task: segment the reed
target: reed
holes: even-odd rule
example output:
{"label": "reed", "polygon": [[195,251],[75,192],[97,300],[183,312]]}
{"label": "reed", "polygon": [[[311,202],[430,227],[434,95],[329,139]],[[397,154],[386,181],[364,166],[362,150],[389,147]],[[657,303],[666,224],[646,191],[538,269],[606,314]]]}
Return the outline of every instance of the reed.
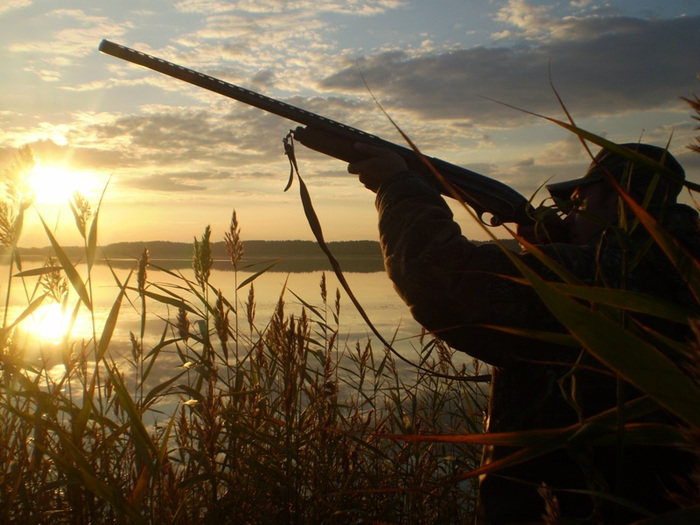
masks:
{"label": "reed", "polygon": [[[341,292],[329,295],[324,274],[316,301],[295,297],[302,306],[290,307],[283,288],[271,318],[256,320],[254,283],[265,270],[240,283],[238,272],[243,245],[235,214],[224,240],[230,248],[231,286],[227,292],[211,285],[210,227],[194,245],[192,277],[154,265],[146,249],[125,276],[112,271],[117,293],[103,326],[93,325],[93,336],[79,341],[69,333],[60,341],[61,368],[38,356],[31,338],[22,336],[22,322],[43,303],[60,302],[75,321],[82,310],[95,320],[91,272],[95,259],[99,211],[77,195],[71,206],[79,232],[85,240],[86,267],[72,263],[49,228],[45,230],[56,255],[39,268],[25,269],[16,248],[26,201],[7,202],[0,221],[11,266],[7,286],[26,289],[27,306],[13,317],[5,307],[0,357],[0,522],[101,523],[105,522],[180,523],[231,521],[246,523],[341,523],[366,521],[425,523],[465,521],[474,509],[474,486],[443,481],[478,464],[478,448],[470,445],[398,443],[378,436],[393,433],[478,432],[484,393],[470,383],[438,380],[425,371],[405,374],[382,348],[374,348],[371,340],[351,342],[341,334]],[[415,343],[424,369],[459,374],[448,349],[433,339]],[[140,329],[131,333],[127,358],[121,358],[113,340],[125,307],[139,312]],[[11,174],[18,182],[31,167],[30,152],[24,149]],[[168,378],[153,380],[160,363],[174,360],[181,364]],[[161,323],[161,336],[155,339],[145,331],[146,323]],[[157,302],[173,313],[163,320],[153,314]],[[175,284],[166,285],[151,276],[166,272]]]}

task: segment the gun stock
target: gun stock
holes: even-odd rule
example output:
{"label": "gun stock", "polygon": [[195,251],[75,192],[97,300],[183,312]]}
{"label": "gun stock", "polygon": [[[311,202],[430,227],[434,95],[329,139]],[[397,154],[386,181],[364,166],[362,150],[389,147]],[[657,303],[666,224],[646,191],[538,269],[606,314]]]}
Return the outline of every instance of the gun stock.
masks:
{"label": "gun stock", "polygon": [[[356,162],[364,157],[354,149],[354,143],[361,142],[390,149],[403,157],[410,169],[425,174],[432,180],[433,175],[423,159],[419,158],[411,149],[389,142],[377,136],[222,80],[107,40],[100,42],[99,51],[217,93],[301,124],[293,132],[294,138],[306,147],[346,162]],[[530,205],[523,196],[505,184],[467,169],[449,163],[437,158],[424,157],[458,192],[461,196],[475,211],[482,222],[493,226],[508,222],[530,224],[532,220],[527,212]],[[453,197],[447,189],[443,189],[442,194]],[[488,224],[483,218],[490,214]]]}

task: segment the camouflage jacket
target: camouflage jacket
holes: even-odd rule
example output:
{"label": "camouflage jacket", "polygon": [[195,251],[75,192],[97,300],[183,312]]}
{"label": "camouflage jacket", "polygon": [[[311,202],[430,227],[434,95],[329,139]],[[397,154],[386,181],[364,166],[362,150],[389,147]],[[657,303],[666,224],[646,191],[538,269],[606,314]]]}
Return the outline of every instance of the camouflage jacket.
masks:
{"label": "camouflage jacket", "polygon": [[[579,349],[553,345],[498,330],[493,326],[564,332],[563,328],[530,287],[502,276],[521,276],[509,256],[498,245],[470,243],[462,234],[443,198],[419,175],[405,171],[386,180],[377,195],[380,237],[387,273],[417,321],[454,348],[492,365],[493,374],[488,419],[488,432],[502,432],[563,427],[615,406],[617,396],[614,378],[595,372],[572,372],[572,364],[579,359],[593,367],[602,366]],[[539,522],[545,503],[536,490],[543,483],[554,489],[612,489],[615,451],[588,453],[560,450],[536,460],[488,475],[481,481],[481,523]],[[684,286],[661,253],[651,253],[631,272],[623,270],[623,252],[615,238],[587,246],[554,244],[542,247],[543,251],[584,282],[591,284],[603,280],[608,286],[624,288],[641,290],[679,303],[694,303]],[[625,460],[625,496],[655,511],[670,507],[664,495],[669,476],[649,467],[648,451],[627,451]],[[556,494],[563,515],[582,517],[605,515],[599,507],[584,496],[561,492]],[[555,279],[549,270],[529,254],[513,254],[545,278]],[[510,450],[485,448],[484,461],[489,462],[509,454]],[[687,469],[687,458],[680,459],[684,466],[676,466],[675,450],[665,461],[664,469]],[[670,334],[679,327],[663,326],[654,327]]]}

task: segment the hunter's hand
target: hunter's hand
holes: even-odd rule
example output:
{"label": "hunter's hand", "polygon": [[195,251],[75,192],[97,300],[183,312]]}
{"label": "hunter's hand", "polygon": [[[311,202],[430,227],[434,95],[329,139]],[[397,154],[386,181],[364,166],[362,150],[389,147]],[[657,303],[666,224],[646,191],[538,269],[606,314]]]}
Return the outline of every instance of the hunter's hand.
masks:
{"label": "hunter's hand", "polygon": [[517,234],[525,239],[528,243],[535,244],[570,243],[570,238],[568,223],[554,215],[552,215],[534,224],[522,225],[518,225]]}
{"label": "hunter's hand", "polygon": [[384,180],[390,176],[408,169],[403,157],[388,149],[368,145],[361,143],[356,143],[355,148],[358,152],[362,153],[366,158],[360,161],[354,162],[348,165],[348,173],[359,174],[359,179],[367,188],[376,193]]}

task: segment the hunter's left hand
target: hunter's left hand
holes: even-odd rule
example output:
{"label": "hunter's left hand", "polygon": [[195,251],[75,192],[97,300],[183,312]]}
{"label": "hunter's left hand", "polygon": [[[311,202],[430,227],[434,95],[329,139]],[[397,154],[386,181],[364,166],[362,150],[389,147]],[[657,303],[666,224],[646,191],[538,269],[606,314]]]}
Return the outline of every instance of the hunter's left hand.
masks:
{"label": "hunter's left hand", "polygon": [[367,188],[376,193],[384,180],[390,176],[408,169],[403,157],[388,149],[373,146],[362,143],[357,143],[354,148],[366,157],[362,160],[348,164],[348,173],[359,174],[359,179]]}
{"label": "hunter's left hand", "polygon": [[569,231],[570,231],[569,224],[555,215],[550,215],[536,224],[518,225],[517,234],[532,244],[571,243]]}

